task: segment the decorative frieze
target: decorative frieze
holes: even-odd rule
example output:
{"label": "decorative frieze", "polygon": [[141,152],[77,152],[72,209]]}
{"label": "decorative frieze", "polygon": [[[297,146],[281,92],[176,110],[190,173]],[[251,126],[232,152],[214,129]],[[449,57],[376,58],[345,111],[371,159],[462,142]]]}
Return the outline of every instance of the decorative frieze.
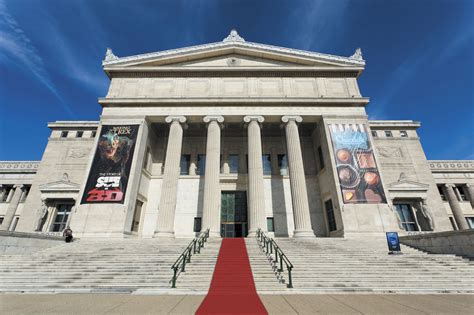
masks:
{"label": "decorative frieze", "polygon": [[466,161],[458,160],[430,160],[429,163],[430,169],[431,167],[432,172],[474,172],[474,160],[464,160]]}
{"label": "decorative frieze", "polygon": [[5,162],[0,162],[0,173],[13,172],[17,173],[18,172],[32,173],[36,173],[38,167],[40,163],[41,162],[35,161],[3,161]]}

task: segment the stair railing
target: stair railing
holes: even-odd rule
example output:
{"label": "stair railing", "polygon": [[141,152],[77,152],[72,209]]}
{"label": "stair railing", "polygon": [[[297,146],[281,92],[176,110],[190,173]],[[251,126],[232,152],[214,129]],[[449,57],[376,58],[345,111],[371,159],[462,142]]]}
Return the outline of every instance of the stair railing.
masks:
{"label": "stair railing", "polygon": [[292,272],[293,266],[287,257],[282,250],[273,239],[266,236],[264,232],[260,229],[258,229],[256,234],[257,242],[260,248],[264,251],[268,258],[272,260],[272,264],[276,267],[278,272],[281,273],[284,271],[283,267],[283,263],[285,263],[286,269],[288,273],[288,281],[287,288],[293,288],[292,279]]}
{"label": "stair railing", "polygon": [[170,281],[172,288],[176,288],[176,281],[181,272],[186,272],[186,265],[191,262],[192,255],[199,254],[207,241],[209,237],[209,228],[205,232],[201,233],[199,237],[192,240],[188,246],[187,246],[179,257],[171,267],[173,271],[173,275]]}

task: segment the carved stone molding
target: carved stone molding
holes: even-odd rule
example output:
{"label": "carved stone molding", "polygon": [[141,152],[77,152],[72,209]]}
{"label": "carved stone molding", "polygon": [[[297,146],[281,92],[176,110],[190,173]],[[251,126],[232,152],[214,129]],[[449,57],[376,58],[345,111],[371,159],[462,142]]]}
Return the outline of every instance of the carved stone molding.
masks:
{"label": "carved stone molding", "polygon": [[297,123],[301,123],[303,120],[301,116],[293,115],[286,115],[281,118],[281,119],[283,123],[288,123],[290,121],[295,121]]}
{"label": "carved stone molding", "polygon": [[172,123],[174,121],[178,121],[180,123],[185,123],[186,121],[186,117],[184,116],[168,116],[165,118],[165,122],[168,123]]}
{"label": "carved stone molding", "polygon": [[263,123],[264,121],[264,117],[259,115],[247,115],[249,116],[245,116],[243,119],[245,123],[250,123],[251,121],[255,120],[259,123]]}
{"label": "carved stone molding", "polygon": [[462,171],[474,172],[474,161],[472,160],[430,160],[432,161],[428,161],[430,167],[433,172],[464,172]]}
{"label": "carved stone molding", "polygon": [[36,173],[38,167],[40,163],[41,162],[35,161],[6,161],[4,162],[0,162],[0,172],[3,173],[13,172],[16,173],[20,172],[23,173]]}
{"label": "carved stone molding", "polygon": [[403,158],[404,156],[401,148],[399,147],[378,147],[377,150],[379,154],[381,157],[392,158]]}

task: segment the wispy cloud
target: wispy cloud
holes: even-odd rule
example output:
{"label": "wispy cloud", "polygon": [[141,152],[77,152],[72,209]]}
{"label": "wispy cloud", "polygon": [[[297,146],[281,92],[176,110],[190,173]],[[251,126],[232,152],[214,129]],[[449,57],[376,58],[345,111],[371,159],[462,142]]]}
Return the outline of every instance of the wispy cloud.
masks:
{"label": "wispy cloud", "polygon": [[[293,41],[292,46],[307,50],[316,50],[324,48],[326,44],[330,39],[334,39],[334,33],[330,28],[336,27],[339,29],[343,29],[342,24],[344,21],[344,14],[349,4],[348,0],[329,1],[317,0],[306,2],[305,5],[300,6],[294,11],[291,13],[295,16],[291,20],[297,21],[301,26],[297,28],[299,31],[292,35]],[[333,23],[337,20],[337,24]]]}
{"label": "wispy cloud", "polygon": [[39,54],[36,48],[29,38],[24,32],[15,19],[10,14],[4,1],[0,0],[0,53],[0,61],[6,64],[13,63],[32,73],[60,102],[65,110],[70,116],[75,117],[71,109],[62,98],[55,85],[52,81],[49,74],[46,69],[43,59]]}
{"label": "wispy cloud", "polygon": [[378,117],[377,119],[387,118],[385,114],[387,107],[397,105],[392,103],[394,98],[415,75],[425,67],[431,67],[440,66],[450,58],[458,54],[460,50],[465,49],[466,45],[474,36],[474,30],[471,26],[472,21],[459,21],[458,25],[454,27],[449,33],[449,37],[446,41],[438,40],[433,40],[433,36],[440,37],[440,34],[432,34],[426,37],[425,41],[421,42],[416,48],[409,52],[407,56],[392,73],[388,75],[384,85],[380,89],[383,93],[380,97],[380,102],[377,103],[377,108],[375,112],[371,113],[369,119],[376,119],[373,117]]}

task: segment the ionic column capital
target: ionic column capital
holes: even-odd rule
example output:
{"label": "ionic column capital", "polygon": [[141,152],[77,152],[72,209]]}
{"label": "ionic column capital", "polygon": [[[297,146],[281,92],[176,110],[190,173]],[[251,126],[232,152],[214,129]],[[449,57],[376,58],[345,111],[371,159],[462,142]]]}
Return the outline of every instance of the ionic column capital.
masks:
{"label": "ionic column capital", "polygon": [[12,187],[15,189],[20,188],[18,189],[23,189],[24,187],[24,185],[22,184],[16,184]]}
{"label": "ionic column capital", "polygon": [[265,119],[264,118],[263,116],[257,115],[248,115],[243,118],[243,119],[245,123],[250,123],[252,121],[257,121],[259,123],[263,123]]}
{"label": "ionic column capital", "polygon": [[184,116],[177,116],[171,115],[166,117],[165,120],[166,123],[171,123],[175,121],[177,121],[182,124],[186,122],[186,117]]}
{"label": "ionic column capital", "polygon": [[454,184],[448,183],[449,184],[445,184],[443,185],[447,188],[453,188],[456,186]]}
{"label": "ionic column capital", "polygon": [[210,123],[211,121],[215,121],[219,123],[220,124],[224,122],[224,117],[219,115],[209,115],[202,118],[205,123]]}
{"label": "ionic column capital", "polygon": [[297,123],[301,123],[303,120],[301,116],[295,115],[284,115],[286,116],[282,116],[281,121],[286,124],[287,123],[293,121]]}

